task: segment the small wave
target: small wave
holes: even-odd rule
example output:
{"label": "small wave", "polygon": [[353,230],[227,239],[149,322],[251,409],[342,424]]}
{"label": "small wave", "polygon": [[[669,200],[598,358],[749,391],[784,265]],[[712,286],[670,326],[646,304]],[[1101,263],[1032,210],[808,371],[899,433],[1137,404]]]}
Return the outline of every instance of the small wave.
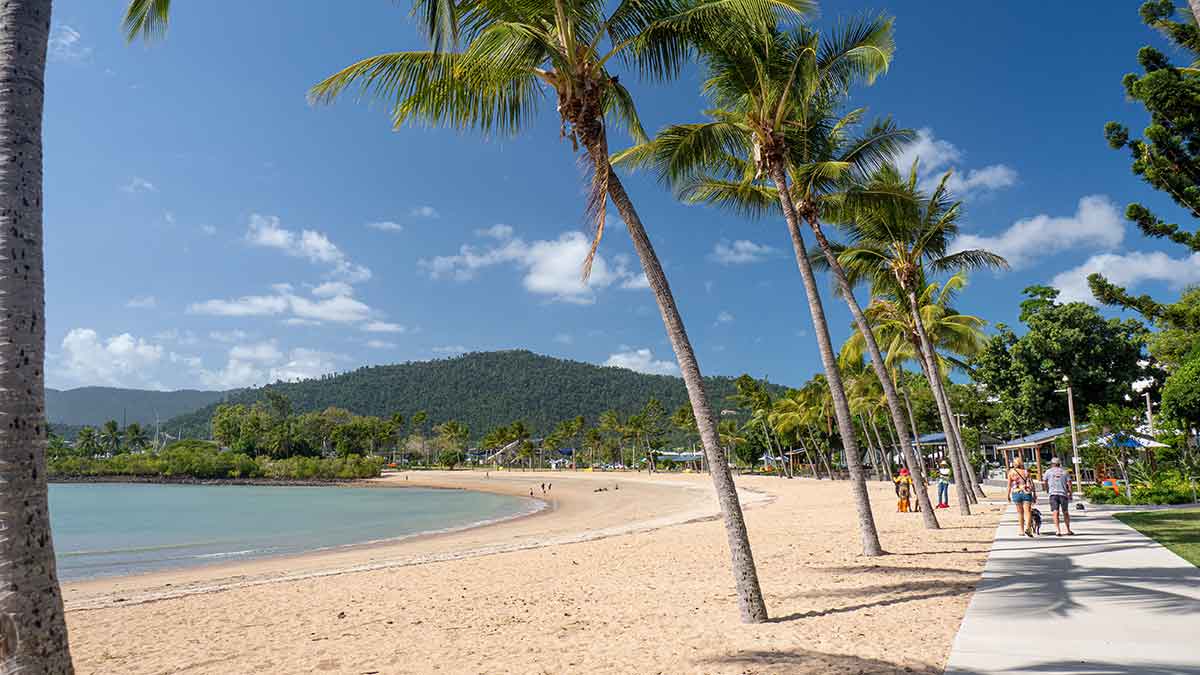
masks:
{"label": "small wave", "polygon": [[201,559],[206,559],[221,558],[239,556],[252,554],[265,551],[264,549],[245,549],[247,550],[225,552],[221,552],[195,555],[190,557]]}
{"label": "small wave", "polygon": [[160,551],[167,551],[179,549],[210,547],[224,543],[219,541],[201,541],[199,542],[191,542],[120,548],[67,551],[57,552],[58,556],[63,558],[93,556],[98,556],[137,553],[150,553]]}

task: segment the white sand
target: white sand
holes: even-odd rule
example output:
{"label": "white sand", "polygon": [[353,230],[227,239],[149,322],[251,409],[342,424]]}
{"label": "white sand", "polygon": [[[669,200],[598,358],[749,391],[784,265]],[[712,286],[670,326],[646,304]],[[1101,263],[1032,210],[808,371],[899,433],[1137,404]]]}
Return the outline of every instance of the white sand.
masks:
{"label": "white sand", "polygon": [[999,508],[965,519],[939,510],[945,530],[925,532],[919,514],[896,514],[889,484],[871,488],[881,537],[893,556],[863,558],[846,484],[757,477],[740,478],[749,527],[772,623],[750,626],[739,624],[723,530],[707,476],[584,473],[460,472],[410,473],[409,485],[457,486],[526,495],[545,481],[553,484],[544,513],[482,528],[382,545],[165,573],[70,584],[64,588],[73,655],[81,673],[430,673],[847,673],[940,672],[991,542]]}

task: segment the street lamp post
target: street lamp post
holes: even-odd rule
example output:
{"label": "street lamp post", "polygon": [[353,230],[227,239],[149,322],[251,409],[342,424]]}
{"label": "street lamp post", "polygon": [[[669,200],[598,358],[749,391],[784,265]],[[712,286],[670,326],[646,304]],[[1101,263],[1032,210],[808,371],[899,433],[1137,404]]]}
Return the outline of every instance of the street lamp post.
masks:
{"label": "street lamp post", "polygon": [[[1076,422],[1073,401],[1073,392],[1068,375],[1064,375],[1062,379],[1065,385],[1065,389],[1068,399],[1069,418],[1070,422],[1073,454],[1072,460],[1074,466],[1076,482],[1076,487],[1082,496],[1081,458],[1079,454]],[[1077,508],[1083,509],[1082,502],[1078,502]]]}

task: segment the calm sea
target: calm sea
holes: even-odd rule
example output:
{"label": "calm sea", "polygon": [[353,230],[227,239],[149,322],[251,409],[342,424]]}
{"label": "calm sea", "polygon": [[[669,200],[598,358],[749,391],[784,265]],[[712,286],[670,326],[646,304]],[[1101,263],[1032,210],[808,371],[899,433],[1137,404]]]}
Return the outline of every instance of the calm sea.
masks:
{"label": "calm sea", "polygon": [[51,517],[60,578],[67,580],[131,574],[260,557],[291,554],[467,527],[474,524],[515,516],[535,510],[538,505],[527,499],[458,490],[267,486],[210,486],[131,484],[52,484],[49,489]]}

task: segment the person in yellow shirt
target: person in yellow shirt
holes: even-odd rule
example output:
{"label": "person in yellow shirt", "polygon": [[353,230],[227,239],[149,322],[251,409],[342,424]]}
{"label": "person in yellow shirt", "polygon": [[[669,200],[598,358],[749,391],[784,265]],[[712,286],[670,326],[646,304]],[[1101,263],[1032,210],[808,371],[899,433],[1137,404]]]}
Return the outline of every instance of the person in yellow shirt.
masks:
{"label": "person in yellow shirt", "polygon": [[913,482],[911,477],[907,468],[901,468],[899,474],[894,478],[896,493],[898,501],[897,512],[910,512],[910,500],[913,487]]}

